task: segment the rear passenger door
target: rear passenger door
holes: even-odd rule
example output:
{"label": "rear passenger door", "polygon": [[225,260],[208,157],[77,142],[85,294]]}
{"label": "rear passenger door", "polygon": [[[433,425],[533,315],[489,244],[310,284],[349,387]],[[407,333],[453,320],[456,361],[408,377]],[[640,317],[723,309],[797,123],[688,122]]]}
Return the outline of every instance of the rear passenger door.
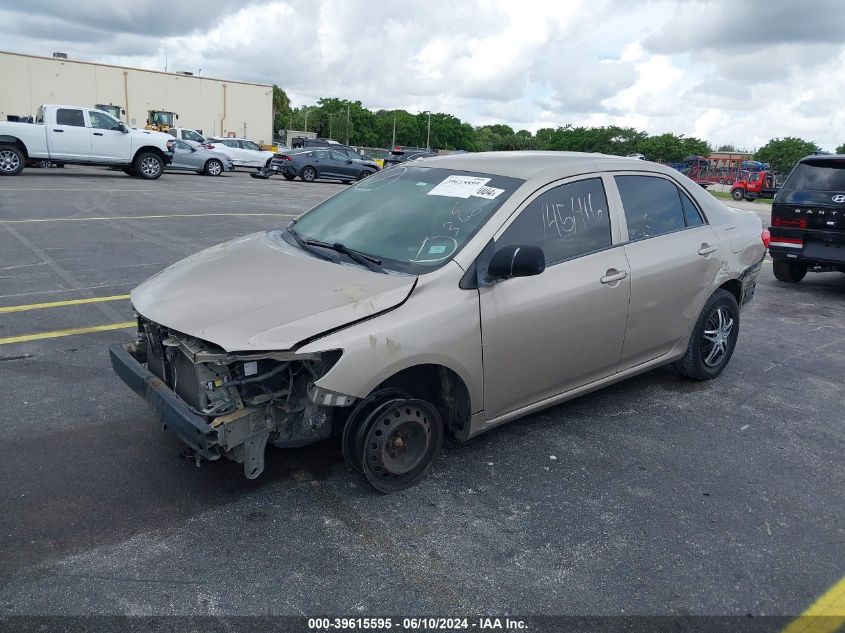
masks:
{"label": "rear passenger door", "polygon": [[719,242],[704,215],[688,194],[669,177],[656,174],[647,175],[639,174],[615,174],[614,179],[623,206],[627,232],[627,242],[624,247],[631,271],[631,299],[620,371],[630,368],[666,354],[687,337],[704,302],[712,291],[715,278],[720,268]]}
{"label": "rear passenger door", "polygon": [[55,115],[55,124],[47,128],[50,148],[50,157],[54,159],[91,160],[92,150],[91,129],[86,124],[83,109],[79,108],[57,108]]}

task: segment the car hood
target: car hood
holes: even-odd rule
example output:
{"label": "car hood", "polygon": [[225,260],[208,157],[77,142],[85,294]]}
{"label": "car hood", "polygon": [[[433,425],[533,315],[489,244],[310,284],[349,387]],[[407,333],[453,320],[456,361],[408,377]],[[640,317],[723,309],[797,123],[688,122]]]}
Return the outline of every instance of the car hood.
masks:
{"label": "car hood", "polygon": [[292,349],[305,340],[398,306],[408,297],[416,282],[415,276],[376,273],[353,265],[337,264],[316,258],[285,242],[279,230],[248,235],[207,249],[178,262],[146,281],[132,291],[131,298],[136,311],[145,318],[188,335],[214,343],[227,351],[260,351]]}

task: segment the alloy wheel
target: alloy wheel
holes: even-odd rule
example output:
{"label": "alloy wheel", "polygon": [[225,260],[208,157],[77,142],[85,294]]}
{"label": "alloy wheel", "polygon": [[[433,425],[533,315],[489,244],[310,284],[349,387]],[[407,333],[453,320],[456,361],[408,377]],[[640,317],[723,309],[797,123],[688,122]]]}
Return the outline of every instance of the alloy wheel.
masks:
{"label": "alloy wheel", "polygon": [[712,368],[718,366],[724,359],[727,353],[734,324],[734,320],[725,306],[720,306],[708,317],[702,337],[701,356],[705,365]]}
{"label": "alloy wheel", "polygon": [[140,168],[142,172],[145,176],[151,177],[156,176],[160,172],[161,168],[160,162],[156,159],[152,157],[145,157],[141,162]]}
{"label": "alloy wheel", "polygon": [[11,173],[17,170],[20,165],[20,159],[16,153],[10,150],[0,151],[0,170]]}

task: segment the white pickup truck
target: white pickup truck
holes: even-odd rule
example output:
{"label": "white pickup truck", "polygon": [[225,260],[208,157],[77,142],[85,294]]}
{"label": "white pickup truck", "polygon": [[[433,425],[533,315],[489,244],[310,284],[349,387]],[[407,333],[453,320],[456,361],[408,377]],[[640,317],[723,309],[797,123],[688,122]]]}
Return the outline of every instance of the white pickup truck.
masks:
{"label": "white pickup truck", "polygon": [[154,131],[131,129],[107,113],[93,108],[59,105],[44,105],[38,108],[35,123],[0,122],[0,175],[12,176],[20,173],[28,160],[46,160],[59,163],[122,167],[127,174],[145,179],[155,179],[160,177],[173,155],[174,138],[166,134]]}

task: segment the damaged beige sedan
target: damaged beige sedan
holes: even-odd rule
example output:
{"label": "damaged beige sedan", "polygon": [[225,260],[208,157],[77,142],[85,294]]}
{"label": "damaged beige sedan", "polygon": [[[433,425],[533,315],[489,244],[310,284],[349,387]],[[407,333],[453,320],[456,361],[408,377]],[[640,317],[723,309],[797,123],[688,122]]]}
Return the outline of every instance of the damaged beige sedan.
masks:
{"label": "damaged beige sedan", "polygon": [[246,477],[255,478],[263,471],[266,444],[293,448],[339,435],[346,461],[380,491],[394,492],[416,484],[430,471],[447,434],[462,441],[511,420],[668,363],[689,379],[704,380],[718,377],[731,358],[739,331],[740,308],[752,298],[766,248],[766,235],[756,214],[727,208],[677,171],[644,161],[589,154],[510,152],[455,155],[424,159],[385,170],[332,197],[283,228],[250,235],[207,249],[171,266],[134,290],[131,296],[139,320],[137,340],[110,348],[113,367],[124,382],[149,402],[157,418],[203,459],[229,458],[242,463]]}

